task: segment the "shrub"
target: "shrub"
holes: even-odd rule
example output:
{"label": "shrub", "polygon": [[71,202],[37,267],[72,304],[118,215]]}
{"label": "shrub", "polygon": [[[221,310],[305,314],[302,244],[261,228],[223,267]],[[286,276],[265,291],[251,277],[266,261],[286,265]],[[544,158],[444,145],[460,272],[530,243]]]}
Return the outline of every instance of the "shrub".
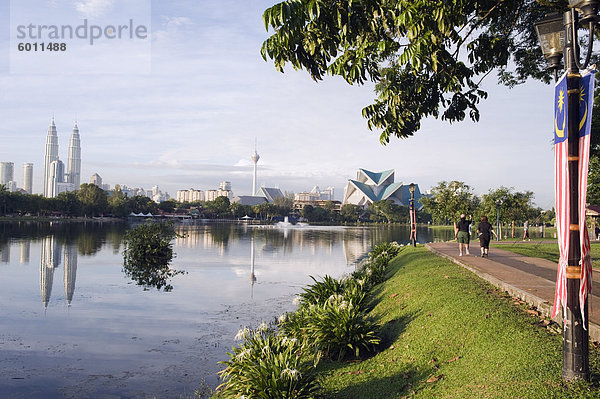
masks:
{"label": "shrub", "polygon": [[387,264],[393,258],[398,254],[403,247],[396,242],[390,242],[388,243],[382,243],[375,246],[369,253],[369,259],[373,260],[377,258],[381,258]]}
{"label": "shrub", "polygon": [[221,391],[219,397],[226,398],[252,398],[269,399],[273,398],[292,399],[317,398],[318,389],[314,367],[303,359],[302,354],[303,344],[298,340],[275,334],[273,331],[263,328],[254,331],[244,328],[237,336],[245,341],[238,347],[233,347],[233,353],[228,353],[230,360],[221,362],[227,366],[220,374],[224,382],[216,389]]}
{"label": "shrub", "polygon": [[173,287],[167,282],[169,278],[184,272],[171,269],[169,265],[173,257],[173,253],[171,241],[177,236],[172,224],[147,222],[128,231],[124,236],[123,269],[126,275],[132,278],[137,284],[146,287],[155,287],[159,289],[163,288],[166,291],[171,291]]}
{"label": "shrub", "polygon": [[306,316],[305,337],[308,343],[313,343],[316,351],[324,356],[339,360],[345,357],[349,352],[356,357],[360,356],[361,351],[371,351],[381,342],[377,334],[378,326],[376,322],[365,314],[359,307],[351,301],[346,301],[342,295],[334,295],[323,304],[310,307]]}
{"label": "shrub", "polygon": [[314,283],[307,286],[299,296],[300,300],[300,308],[312,305],[321,304],[325,303],[332,295],[342,295],[346,301],[350,301],[359,306],[361,306],[366,295],[363,288],[363,282],[352,278],[342,279],[338,280],[326,275],[321,281],[317,281],[313,276],[310,276]]}

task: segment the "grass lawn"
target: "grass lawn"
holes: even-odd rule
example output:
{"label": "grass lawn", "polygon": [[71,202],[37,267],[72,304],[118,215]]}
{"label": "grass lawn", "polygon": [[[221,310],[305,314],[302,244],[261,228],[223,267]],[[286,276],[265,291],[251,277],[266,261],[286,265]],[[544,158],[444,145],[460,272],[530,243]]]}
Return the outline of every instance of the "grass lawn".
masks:
{"label": "grass lawn", "polygon": [[326,398],[370,399],[421,398],[600,398],[600,354],[596,349],[590,352],[591,383],[582,382],[567,384],[561,380],[562,357],[562,338],[545,325],[543,320],[525,312],[525,304],[514,304],[514,300],[464,269],[419,247],[406,247],[390,265],[388,271],[390,278],[374,290],[372,315],[381,320],[383,341],[378,353],[362,361],[350,362],[322,361],[318,367],[323,377],[321,381]]}
{"label": "grass lawn", "polygon": [[[556,241],[553,243],[537,243],[533,241],[532,242],[508,244],[497,244],[492,242],[490,246],[506,250],[526,256],[546,259],[558,263],[559,255],[558,243]],[[596,242],[591,243],[591,253],[592,263],[594,268],[600,268],[600,243]]]}

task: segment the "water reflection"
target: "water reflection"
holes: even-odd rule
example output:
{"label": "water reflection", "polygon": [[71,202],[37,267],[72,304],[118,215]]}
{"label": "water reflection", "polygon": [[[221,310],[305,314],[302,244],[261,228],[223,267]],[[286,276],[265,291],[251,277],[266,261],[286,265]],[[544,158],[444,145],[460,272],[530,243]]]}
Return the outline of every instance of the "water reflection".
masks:
{"label": "water reflection", "polygon": [[[0,391],[7,397],[178,397],[183,392],[192,392],[202,378],[213,387],[217,384],[218,361],[223,360],[237,330],[244,325],[252,326],[294,309],[292,299],[310,279],[308,275],[339,277],[352,271],[354,263],[380,241],[409,239],[407,226],[347,227],[314,227],[282,229],[242,225],[189,225],[176,227],[185,237],[175,239],[173,268],[187,270],[186,276],[177,276],[171,281],[173,292],[143,291],[122,273],[122,236],[129,227],[125,224],[73,223],[0,223],[0,303],[11,304],[0,308],[0,347],[9,354],[0,370],[27,377],[27,381],[6,379],[0,382]],[[46,334],[59,330],[61,334]]]}
{"label": "water reflection", "polygon": [[47,308],[51,298],[55,269],[58,268],[61,262],[61,256],[64,250],[64,263],[63,267],[64,271],[64,288],[67,305],[70,307],[75,289],[78,255],[76,246],[72,245],[62,245],[58,243],[54,236],[42,237],[40,269],[40,290],[42,302],[45,309]]}
{"label": "water reflection", "polygon": [[250,266],[251,264],[250,270],[250,274],[249,278],[251,283],[251,298],[253,298],[254,287],[255,281],[256,283],[255,268],[255,250],[254,237],[251,237],[251,245]]}

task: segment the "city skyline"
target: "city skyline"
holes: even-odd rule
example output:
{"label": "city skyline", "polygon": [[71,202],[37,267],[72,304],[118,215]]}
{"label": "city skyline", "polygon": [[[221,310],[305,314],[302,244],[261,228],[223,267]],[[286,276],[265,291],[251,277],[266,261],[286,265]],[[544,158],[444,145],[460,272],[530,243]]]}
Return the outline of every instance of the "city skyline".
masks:
{"label": "city skyline", "polygon": [[[173,196],[180,189],[218,187],[219,181],[230,181],[236,195],[251,193],[253,166],[250,156],[256,137],[260,156],[257,186],[278,187],[285,191],[302,192],[314,186],[334,186],[339,194],[358,167],[373,170],[395,169],[398,182],[419,184],[424,192],[441,181],[458,180],[470,185],[478,195],[501,186],[534,191],[536,204],[545,209],[554,207],[552,135],[552,87],[538,82],[530,82],[512,89],[496,85],[495,76],[489,76],[484,86],[490,97],[480,104],[481,118],[477,124],[469,121],[451,124],[431,118],[424,121],[421,130],[413,137],[403,140],[394,139],[386,146],[379,145],[379,133],[368,131],[360,110],[371,103],[375,95],[372,84],[350,86],[340,79],[329,77],[316,85],[306,73],[287,66],[283,75],[260,57],[260,45],[268,37],[261,20],[261,13],[274,1],[236,2],[234,7],[224,7],[219,1],[182,1],[153,5],[151,35],[152,44],[151,73],[134,74],[9,74],[7,66],[0,65],[0,81],[3,86],[3,143],[0,159],[20,164],[34,162],[34,192],[40,192],[43,160],[30,158],[31,152],[44,153],[40,127],[47,126],[49,115],[55,114],[59,133],[71,128],[66,122],[76,117],[84,133],[85,158],[81,172],[83,182],[97,171],[106,183],[148,188],[157,185]],[[97,0],[114,12],[119,12],[119,5]],[[0,16],[9,14],[8,4],[0,5]],[[0,36],[0,50],[8,48],[8,41]],[[98,46],[96,52],[110,52],[109,48]],[[57,2],[56,7],[69,7]]]}

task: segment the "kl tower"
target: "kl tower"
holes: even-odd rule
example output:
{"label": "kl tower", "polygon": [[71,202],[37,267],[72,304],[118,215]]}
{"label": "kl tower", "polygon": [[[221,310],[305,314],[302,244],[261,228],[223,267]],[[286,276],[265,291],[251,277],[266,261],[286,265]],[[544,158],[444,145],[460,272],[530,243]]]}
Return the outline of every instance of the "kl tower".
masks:
{"label": "kl tower", "polygon": [[252,196],[256,196],[256,190],[257,170],[257,163],[260,158],[260,157],[256,150],[256,139],[255,141],[255,146],[254,153],[251,158],[254,164],[253,182],[252,189]]}

